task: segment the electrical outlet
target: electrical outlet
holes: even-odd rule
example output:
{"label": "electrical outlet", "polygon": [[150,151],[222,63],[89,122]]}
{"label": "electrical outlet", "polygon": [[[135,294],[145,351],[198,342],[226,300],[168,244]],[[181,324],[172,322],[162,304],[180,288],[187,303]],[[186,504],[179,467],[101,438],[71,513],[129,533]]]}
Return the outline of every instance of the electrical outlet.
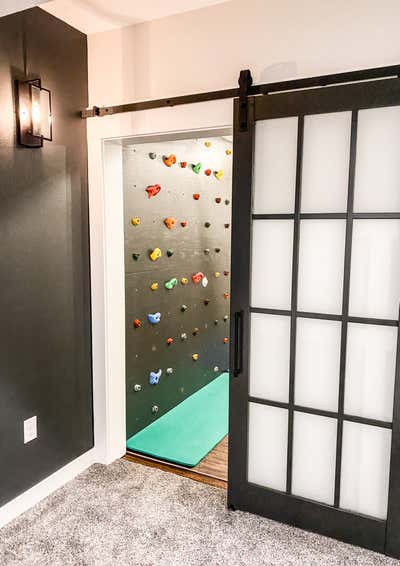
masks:
{"label": "electrical outlet", "polygon": [[26,444],[37,438],[37,416],[34,416],[24,421],[24,444]]}

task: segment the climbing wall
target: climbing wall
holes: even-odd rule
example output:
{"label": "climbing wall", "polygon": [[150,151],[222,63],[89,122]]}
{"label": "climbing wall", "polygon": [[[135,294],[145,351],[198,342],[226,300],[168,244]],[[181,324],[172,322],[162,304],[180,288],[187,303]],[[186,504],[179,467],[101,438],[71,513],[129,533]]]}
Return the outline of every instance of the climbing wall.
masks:
{"label": "climbing wall", "polygon": [[126,312],[126,348],[127,438],[142,429],[227,370],[229,353],[229,327],[231,184],[232,143],[230,135],[200,139],[158,140],[126,144],[123,149]]}

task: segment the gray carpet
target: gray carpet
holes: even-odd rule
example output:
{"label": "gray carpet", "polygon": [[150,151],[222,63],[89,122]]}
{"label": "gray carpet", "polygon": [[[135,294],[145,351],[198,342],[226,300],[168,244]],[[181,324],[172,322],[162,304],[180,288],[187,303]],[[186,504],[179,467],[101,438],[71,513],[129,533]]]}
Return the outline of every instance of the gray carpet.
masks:
{"label": "gray carpet", "polygon": [[262,565],[275,566],[358,566],[399,565],[398,561],[246,513],[226,511],[225,492],[181,477],[121,460],[108,467],[96,465],[0,531],[0,565],[41,566],[211,566],[258,566]]}

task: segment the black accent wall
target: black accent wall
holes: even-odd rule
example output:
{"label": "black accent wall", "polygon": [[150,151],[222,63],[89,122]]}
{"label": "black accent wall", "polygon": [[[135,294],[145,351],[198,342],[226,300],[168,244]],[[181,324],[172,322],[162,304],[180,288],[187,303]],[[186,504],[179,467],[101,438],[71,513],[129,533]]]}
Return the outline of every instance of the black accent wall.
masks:
{"label": "black accent wall", "polygon": [[[87,56],[86,36],[38,8],[0,18],[0,344],[0,506],[85,452],[93,446],[90,318],[90,294],[86,125],[77,112],[88,103]],[[53,142],[45,142],[42,150],[16,147],[16,125],[14,83],[16,79],[31,79],[42,78],[42,85],[53,92]],[[23,421],[34,415],[38,417],[38,439],[23,445]]]}

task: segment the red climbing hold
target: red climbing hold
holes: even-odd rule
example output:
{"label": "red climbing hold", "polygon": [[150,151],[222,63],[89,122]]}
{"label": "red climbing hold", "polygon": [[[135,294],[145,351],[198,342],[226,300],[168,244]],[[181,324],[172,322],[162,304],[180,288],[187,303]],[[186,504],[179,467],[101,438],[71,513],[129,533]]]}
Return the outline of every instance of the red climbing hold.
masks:
{"label": "red climbing hold", "polygon": [[171,338],[168,338],[166,342],[167,342],[167,345],[171,345],[173,342],[173,338],[169,337]]}
{"label": "red climbing hold", "polygon": [[210,176],[212,172],[211,169],[206,169],[204,172],[206,176]]}
{"label": "red climbing hold", "polygon": [[139,319],[135,319],[134,322],[134,326],[135,328],[139,328],[141,325],[141,321]]}
{"label": "red climbing hold", "polygon": [[223,340],[224,344],[228,343],[228,341],[229,341],[227,337],[226,336]]}
{"label": "red climbing hold", "polygon": [[161,188],[162,187],[158,184],[154,184],[156,185],[149,186],[145,189],[148,195],[148,197],[149,199],[155,196],[160,192]]}
{"label": "red climbing hold", "polygon": [[221,197],[217,197],[216,196],[215,201],[217,204],[221,203]]}
{"label": "red climbing hold", "polygon": [[183,161],[184,162],[180,162],[180,167],[182,168],[186,168],[187,166],[187,162]]}
{"label": "red climbing hold", "polygon": [[204,277],[204,274],[201,272],[195,273],[197,274],[192,275],[192,280],[194,284],[198,284]]}
{"label": "red climbing hold", "polygon": [[194,193],[193,195],[193,199],[195,200],[199,200],[200,196],[200,194],[198,193]]}
{"label": "red climbing hold", "polygon": [[176,156],[173,154],[169,155],[171,156],[163,156],[163,160],[164,164],[168,167],[170,167],[176,163]]}
{"label": "red climbing hold", "polygon": [[186,227],[187,225],[187,221],[185,220],[183,221],[180,222],[180,223],[182,227]]}
{"label": "red climbing hold", "polygon": [[227,276],[229,275],[229,271],[224,271],[224,275]]}
{"label": "red climbing hold", "polygon": [[224,226],[227,230],[230,226],[230,224],[229,223],[225,223]]}

